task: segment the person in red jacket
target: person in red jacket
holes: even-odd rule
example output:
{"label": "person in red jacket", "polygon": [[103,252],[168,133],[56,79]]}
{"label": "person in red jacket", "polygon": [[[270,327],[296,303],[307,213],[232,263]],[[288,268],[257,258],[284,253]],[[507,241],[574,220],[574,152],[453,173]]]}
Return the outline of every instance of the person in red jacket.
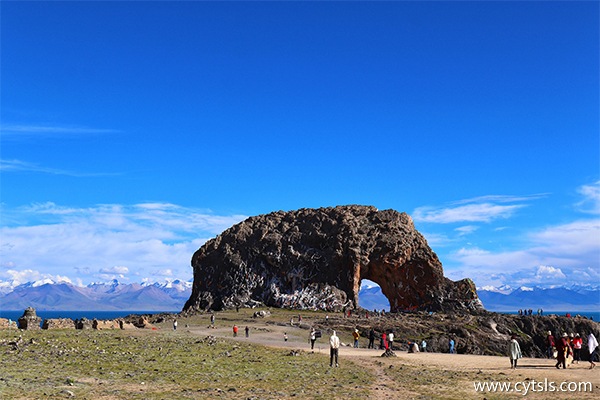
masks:
{"label": "person in red jacket", "polygon": [[547,357],[550,358],[554,358],[554,351],[556,346],[554,336],[553,336],[551,331],[548,331],[547,340],[546,339],[547,349]]}
{"label": "person in red jacket", "polygon": [[233,336],[236,337],[237,337],[238,329],[237,325],[234,325],[233,328]]}
{"label": "person in red jacket", "polygon": [[573,341],[573,345],[574,361],[572,362],[579,364],[579,361],[581,361],[581,357],[582,339],[579,333],[576,333],[574,338]]}
{"label": "person in red jacket", "polygon": [[567,368],[566,363],[566,359],[570,353],[572,354],[568,339],[568,334],[564,332],[562,338],[556,341],[557,358],[557,362],[555,366],[559,370],[562,363],[563,370]]}

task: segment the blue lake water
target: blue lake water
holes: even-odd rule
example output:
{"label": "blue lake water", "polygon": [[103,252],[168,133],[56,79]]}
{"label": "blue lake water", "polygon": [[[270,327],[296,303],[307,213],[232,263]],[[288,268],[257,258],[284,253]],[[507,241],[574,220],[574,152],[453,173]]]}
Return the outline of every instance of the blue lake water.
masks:
{"label": "blue lake water", "polygon": [[[564,316],[568,313],[573,317],[579,315],[595,321],[600,321],[600,311],[544,311],[543,316],[552,315]],[[509,314],[513,315],[518,314],[518,311],[512,311],[508,312],[500,311],[493,311],[495,312],[505,314]],[[534,309],[533,316],[537,315]]]}
{"label": "blue lake water", "polygon": [[[178,313],[179,310],[175,311],[36,311],[36,314],[43,320],[53,318],[69,318],[74,320],[77,319],[86,318],[90,320],[94,319],[103,320],[107,320],[125,317],[132,314],[149,314],[172,313]],[[23,315],[23,311],[8,311],[0,310],[0,318],[10,319],[16,321]]]}

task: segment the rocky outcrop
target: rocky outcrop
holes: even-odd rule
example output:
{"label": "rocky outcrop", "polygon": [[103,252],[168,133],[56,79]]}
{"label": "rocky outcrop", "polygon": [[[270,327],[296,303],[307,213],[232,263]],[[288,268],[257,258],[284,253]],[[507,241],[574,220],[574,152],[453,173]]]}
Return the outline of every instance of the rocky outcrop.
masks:
{"label": "rocky outcrop", "polygon": [[18,320],[18,324],[20,329],[27,330],[39,330],[42,319],[38,317],[34,308],[30,307],[25,309],[24,313]]}
{"label": "rocky outcrop", "polygon": [[[317,323],[315,327],[324,331],[331,329],[348,332],[358,328],[361,337],[366,338],[371,328],[375,330],[377,339],[384,332],[394,331],[394,350],[409,351],[409,343],[420,343],[424,339],[427,344],[427,351],[447,353],[449,349],[449,340],[454,339],[457,353],[462,354],[494,355],[501,356],[507,355],[507,347],[512,335],[516,334],[524,357],[545,357],[547,332],[550,331],[559,338],[563,333],[572,334],[579,333],[584,339],[584,345],[590,332],[598,336],[600,323],[581,317],[569,318],[557,315],[531,316],[512,315],[482,311],[474,314],[466,313],[427,313],[423,312],[388,314],[383,317],[371,316],[367,320],[364,316],[359,317],[343,318],[338,314],[330,316],[327,322]],[[582,350],[582,359],[587,360],[588,352]]]}
{"label": "rocky outcrop", "polygon": [[409,215],[392,210],[379,211],[371,206],[342,206],[333,208],[305,209],[288,212],[281,211],[250,218],[230,228],[201,247],[193,256],[194,282],[192,293],[183,311],[231,308],[237,306],[254,306],[260,303],[277,307],[336,311],[346,307],[357,308],[360,283],[362,279],[368,279],[379,284],[384,295],[388,298],[392,311],[411,310],[478,310],[482,308],[472,281],[467,279],[455,283],[444,277],[441,263],[424,238],[415,228]]}

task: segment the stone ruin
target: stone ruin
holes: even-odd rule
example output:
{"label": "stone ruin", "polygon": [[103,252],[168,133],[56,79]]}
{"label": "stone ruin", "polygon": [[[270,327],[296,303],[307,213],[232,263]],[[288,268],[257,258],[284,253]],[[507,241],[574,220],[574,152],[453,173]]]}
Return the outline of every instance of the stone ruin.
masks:
{"label": "stone ruin", "polygon": [[20,329],[27,330],[39,330],[42,320],[41,318],[37,316],[36,311],[33,307],[28,307],[24,312],[22,316],[18,320],[18,324]]}
{"label": "stone ruin", "polygon": [[72,319],[66,318],[54,318],[52,319],[44,319],[42,326],[42,329],[46,330],[61,329],[76,329],[75,323]]}

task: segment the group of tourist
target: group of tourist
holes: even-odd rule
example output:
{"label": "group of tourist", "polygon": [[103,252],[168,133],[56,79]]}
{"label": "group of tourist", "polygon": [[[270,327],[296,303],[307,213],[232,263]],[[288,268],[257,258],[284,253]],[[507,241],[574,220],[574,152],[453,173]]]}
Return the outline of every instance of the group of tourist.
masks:
{"label": "group of tourist", "polygon": [[[519,309],[518,312],[518,314],[522,316],[525,315],[529,315],[529,316],[533,315],[533,310],[531,309]],[[543,309],[539,308],[537,311],[537,315],[542,317],[543,313]]]}
{"label": "group of tourist", "polygon": [[[579,333],[569,333],[564,332],[558,339],[548,330],[546,339],[547,353],[547,358],[553,358],[557,360],[556,366],[557,370],[561,368],[566,369],[569,364],[579,363],[581,360],[581,350],[583,346],[583,339]],[[600,351],[597,340],[593,333],[588,334],[587,346],[589,354],[590,369],[594,368],[600,357]]]}

